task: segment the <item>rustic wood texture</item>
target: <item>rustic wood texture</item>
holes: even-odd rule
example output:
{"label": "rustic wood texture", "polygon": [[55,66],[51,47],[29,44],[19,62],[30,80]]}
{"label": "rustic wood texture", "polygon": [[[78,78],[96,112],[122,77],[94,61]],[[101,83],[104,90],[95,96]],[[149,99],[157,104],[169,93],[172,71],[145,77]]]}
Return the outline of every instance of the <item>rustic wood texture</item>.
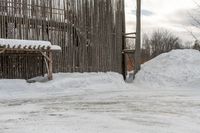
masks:
{"label": "rustic wood texture", "polygon": [[140,0],[135,1],[137,2],[137,6],[136,17],[137,22],[135,23],[137,23],[136,26],[136,36],[135,55],[134,54],[135,58],[134,56],[135,65],[134,63],[135,67],[134,74],[138,74],[137,73],[141,68],[141,0]]}
{"label": "rustic wood texture", "polygon": [[[123,61],[122,49],[124,48],[124,44],[123,33],[125,32],[124,11],[124,0],[0,0],[0,37],[3,38],[37,40],[45,40],[49,41],[54,45],[58,45],[62,47],[62,52],[53,52],[53,72],[101,72],[112,71],[120,73],[124,72],[122,63]],[[16,53],[9,53],[0,54],[0,78],[24,78],[26,79],[44,74],[44,60],[41,55],[36,56],[33,54],[27,55],[26,52],[22,53],[14,52]],[[35,66],[31,64],[37,64]]]}

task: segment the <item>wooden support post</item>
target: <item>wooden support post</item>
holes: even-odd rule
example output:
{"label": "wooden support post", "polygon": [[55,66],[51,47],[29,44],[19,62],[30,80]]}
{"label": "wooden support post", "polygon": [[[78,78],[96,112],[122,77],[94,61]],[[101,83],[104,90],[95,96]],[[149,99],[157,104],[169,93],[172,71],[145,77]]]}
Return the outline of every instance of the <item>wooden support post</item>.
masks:
{"label": "wooden support post", "polygon": [[45,61],[48,74],[48,79],[51,80],[53,79],[53,57],[52,59],[53,55],[52,57],[52,51],[51,50],[47,50],[49,51],[45,53],[41,51],[40,52],[43,56]]}
{"label": "wooden support post", "polygon": [[138,74],[136,73],[140,70],[141,66],[141,0],[137,0],[137,15],[136,13],[137,17],[137,21],[136,34],[136,40],[135,55],[135,67],[134,74]]}
{"label": "wooden support post", "polygon": [[49,70],[48,75],[48,79],[51,80],[53,79],[53,65],[52,67],[53,63],[52,56],[52,51],[49,51],[48,54],[49,57],[47,58],[49,58],[48,65]]}
{"label": "wooden support post", "polygon": [[[122,54],[122,73],[125,80],[126,78],[127,72],[127,68],[126,55],[125,54]],[[122,32],[125,33],[126,31],[126,25],[125,20],[126,22],[125,15],[125,4],[124,6],[125,2],[124,0],[123,1],[122,6],[123,10],[122,17],[123,17],[122,24]],[[126,40],[125,35],[123,35],[122,40],[122,50],[126,49]],[[121,52],[123,53],[123,51]]]}

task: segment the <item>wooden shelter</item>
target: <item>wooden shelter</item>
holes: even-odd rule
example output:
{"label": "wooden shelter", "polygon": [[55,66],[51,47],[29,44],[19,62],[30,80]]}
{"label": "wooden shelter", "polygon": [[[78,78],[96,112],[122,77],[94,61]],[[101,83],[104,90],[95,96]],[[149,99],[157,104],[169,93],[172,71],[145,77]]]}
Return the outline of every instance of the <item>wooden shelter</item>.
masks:
{"label": "wooden shelter", "polygon": [[[53,76],[52,77],[53,67],[53,62],[52,57],[53,59],[52,51],[59,51],[61,50],[60,46],[55,45],[51,45],[51,43],[47,41],[37,41],[25,40],[7,39],[0,39],[0,54],[6,54],[10,57],[15,56],[18,54],[26,54],[29,58],[29,55],[35,55],[36,58],[40,53],[42,55],[44,60],[45,60],[46,68],[48,75],[48,79],[51,80],[52,80]],[[20,60],[14,60],[15,64],[22,70],[24,69],[29,69],[29,66],[26,68],[26,63],[24,64],[21,63]],[[13,74],[12,72],[8,72],[13,70],[10,68],[6,71],[1,71],[1,76],[6,75]],[[31,62],[33,63],[32,65],[33,67],[39,63],[37,62]],[[43,64],[39,67],[43,69]],[[7,66],[3,66],[0,68],[9,67]],[[18,74],[19,70],[19,68],[17,72]],[[5,61],[6,63],[6,60]],[[43,74],[44,76],[44,73]]]}

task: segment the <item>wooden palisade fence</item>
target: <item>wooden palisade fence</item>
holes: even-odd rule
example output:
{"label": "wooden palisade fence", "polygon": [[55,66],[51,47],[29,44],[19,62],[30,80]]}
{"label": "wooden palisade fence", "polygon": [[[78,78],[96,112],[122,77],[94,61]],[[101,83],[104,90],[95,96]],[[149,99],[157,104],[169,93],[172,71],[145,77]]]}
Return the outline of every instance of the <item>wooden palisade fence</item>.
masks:
{"label": "wooden palisade fence", "polygon": [[[99,72],[112,71],[122,73],[123,69],[122,61],[123,63],[122,51],[124,42],[123,33],[125,31],[124,14],[124,0],[0,0],[0,38],[18,39],[37,40],[45,40],[49,41],[54,45],[60,45],[63,51],[59,53],[54,53],[54,72]],[[9,53],[0,54],[0,78],[23,78],[27,79],[36,76],[42,75],[44,72],[44,61],[42,57],[24,53],[13,52],[13,54]]]}

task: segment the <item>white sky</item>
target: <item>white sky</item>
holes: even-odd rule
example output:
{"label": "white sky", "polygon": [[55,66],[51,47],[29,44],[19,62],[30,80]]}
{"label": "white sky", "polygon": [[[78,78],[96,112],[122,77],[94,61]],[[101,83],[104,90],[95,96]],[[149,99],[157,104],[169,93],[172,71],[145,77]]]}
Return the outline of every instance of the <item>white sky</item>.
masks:
{"label": "white sky", "polygon": [[[150,33],[154,30],[158,29],[159,28],[164,28],[169,30],[173,32],[182,39],[183,39],[184,42],[188,41],[192,41],[194,40],[191,36],[186,29],[194,31],[194,32],[199,38],[200,40],[200,34],[198,34],[198,32],[200,33],[200,29],[198,29],[192,26],[190,22],[191,21],[191,17],[190,17],[188,12],[189,12],[196,8],[196,4],[191,0],[142,0],[142,7],[143,11],[142,22],[143,33]],[[135,31],[135,14],[134,14],[136,7],[136,0],[125,0],[126,2],[126,14],[127,28],[127,32],[131,32]]]}

